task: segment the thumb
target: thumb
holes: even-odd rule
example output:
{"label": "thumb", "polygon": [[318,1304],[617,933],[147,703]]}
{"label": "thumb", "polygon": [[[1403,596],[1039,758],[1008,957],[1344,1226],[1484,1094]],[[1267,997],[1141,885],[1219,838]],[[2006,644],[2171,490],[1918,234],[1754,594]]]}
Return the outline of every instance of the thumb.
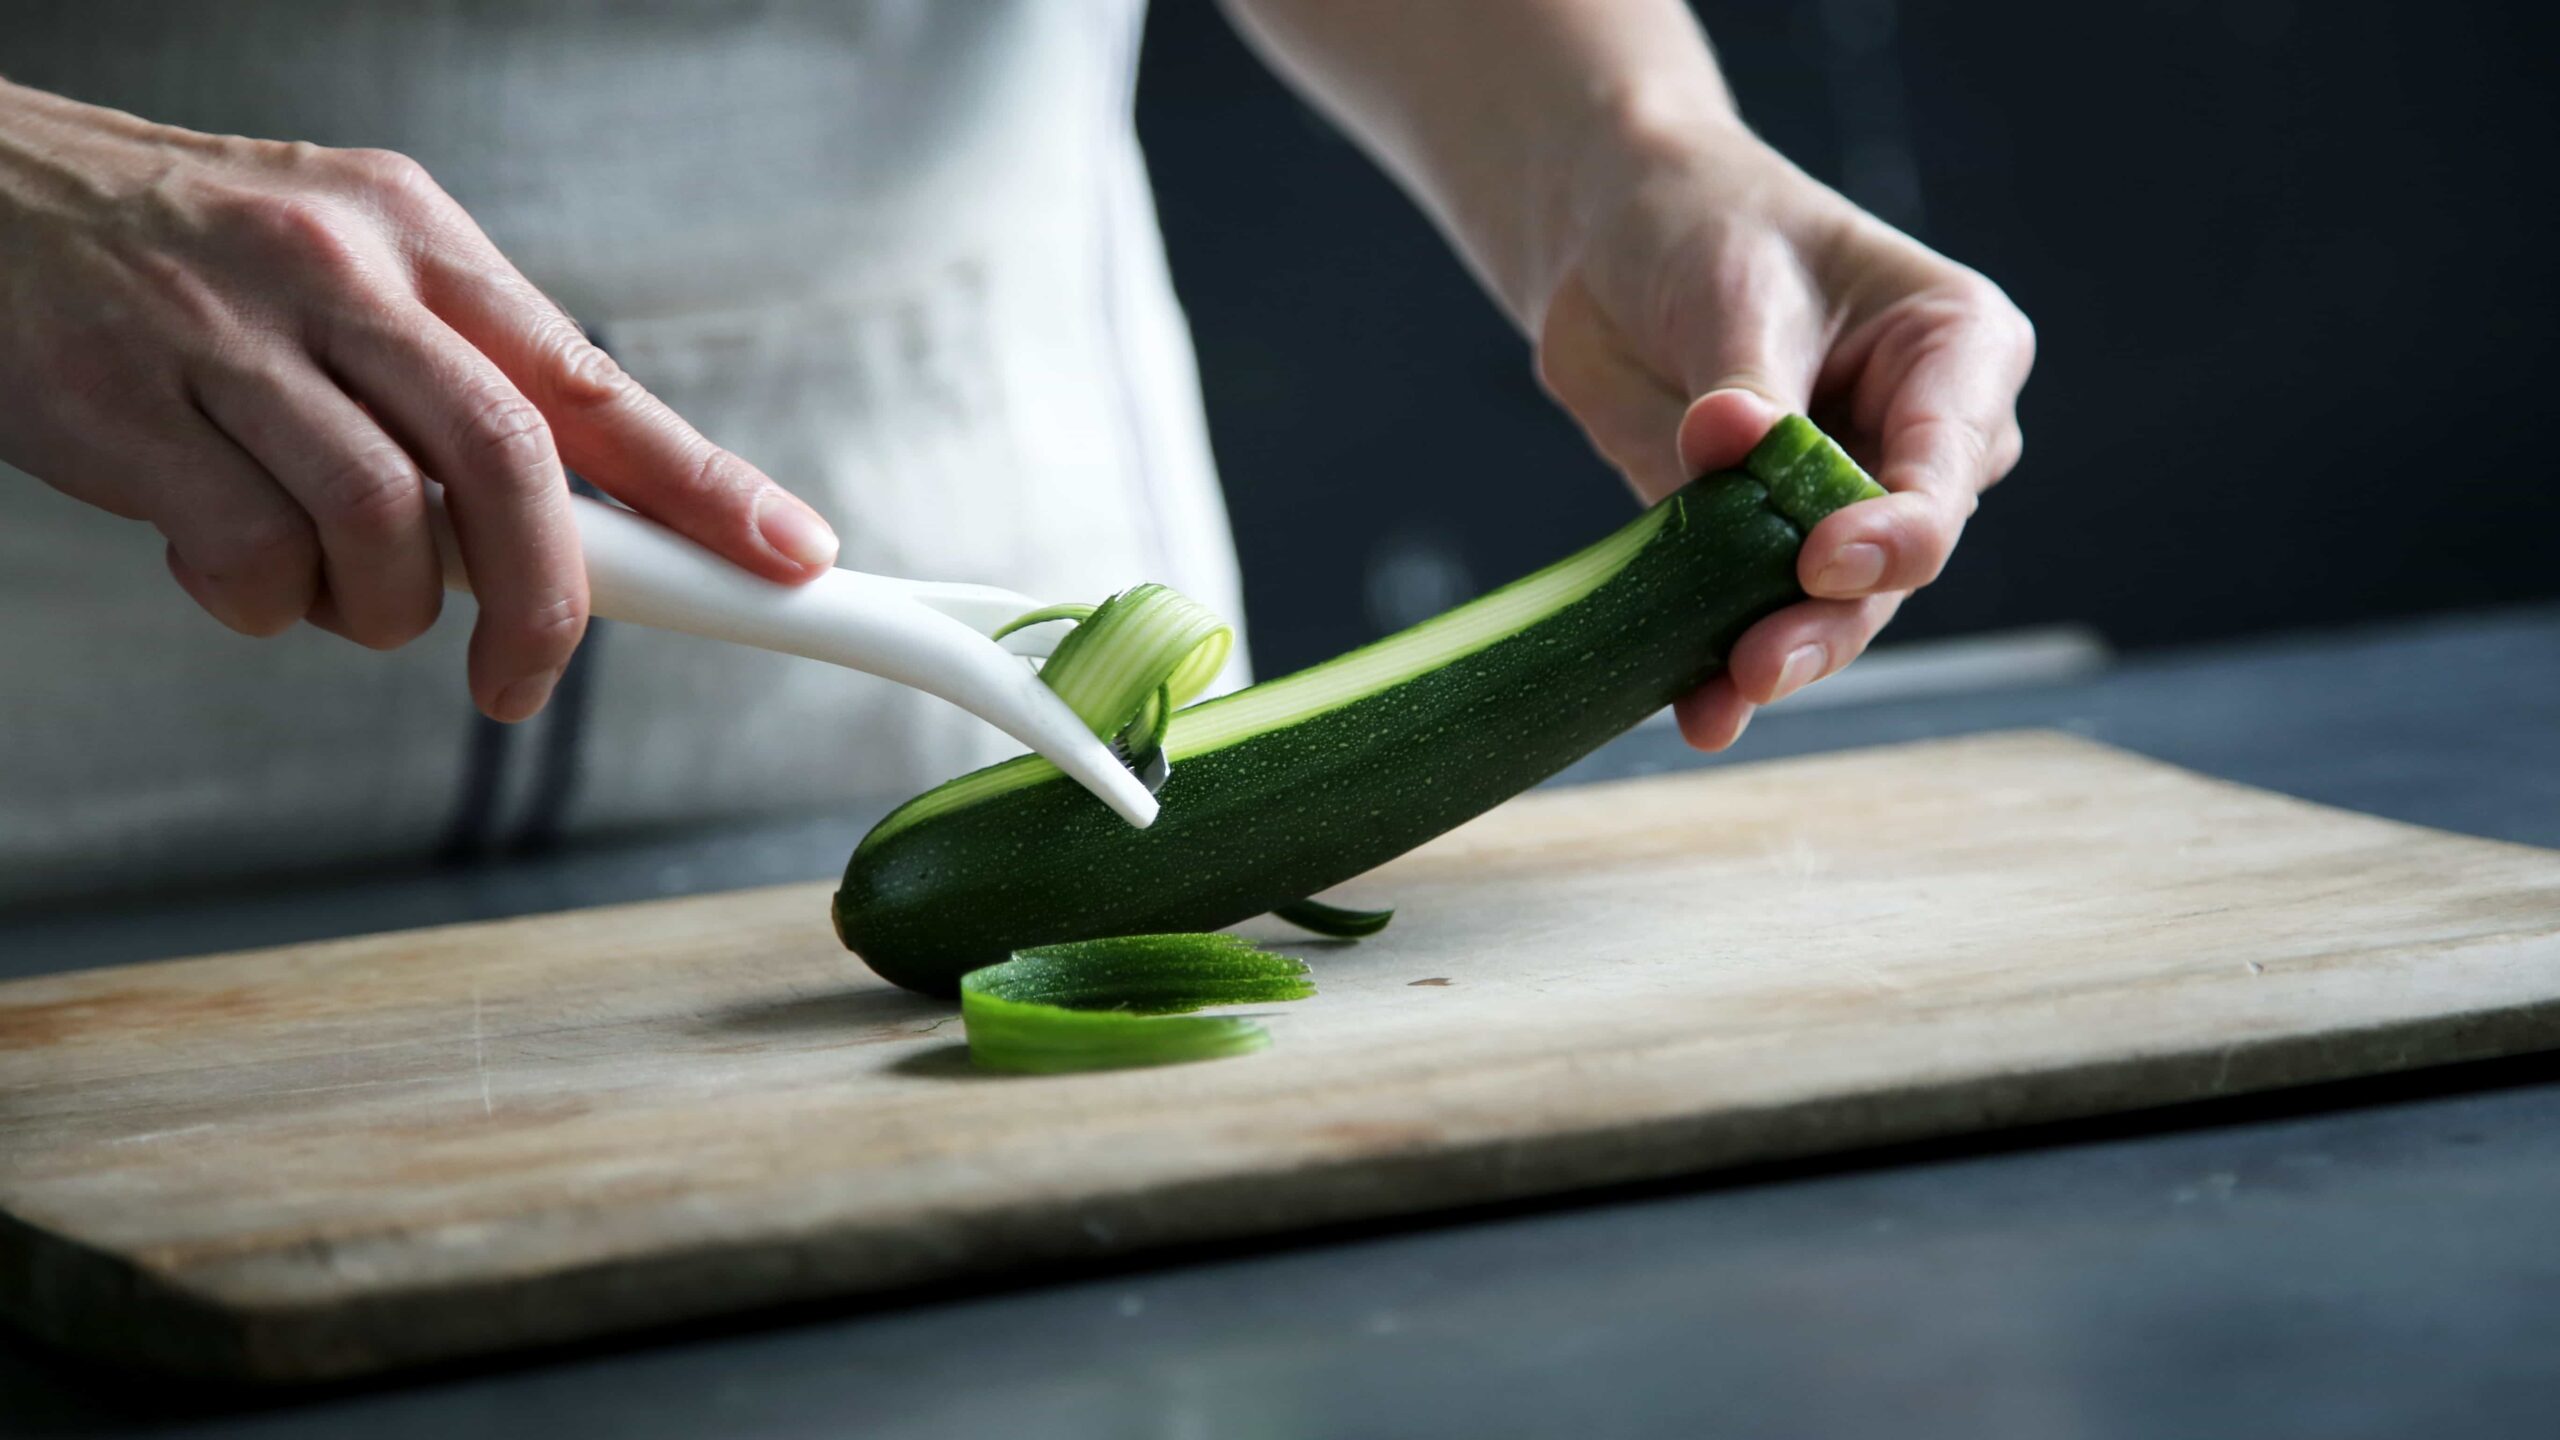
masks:
{"label": "thumb", "polygon": [[1693,476],[1736,467],[1767,434],[1771,427],[1794,408],[1754,389],[1726,385],[1703,394],[1688,406],[1677,431],[1678,454],[1688,473]]}
{"label": "thumb", "polygon": [[1750,254],[1750,264],[1740,256],[1727,256],[1728,278],[1704,286],[1705,296],[1689,309],[1690,323],[1672,337],[1681,354],[1681,374],[1691,399],[1676,434],[1679,457],[1691,476],[1737,464],[1783,414],[1805,411],[1821,360],[1822,323],[1818,304],[1791,258]]}

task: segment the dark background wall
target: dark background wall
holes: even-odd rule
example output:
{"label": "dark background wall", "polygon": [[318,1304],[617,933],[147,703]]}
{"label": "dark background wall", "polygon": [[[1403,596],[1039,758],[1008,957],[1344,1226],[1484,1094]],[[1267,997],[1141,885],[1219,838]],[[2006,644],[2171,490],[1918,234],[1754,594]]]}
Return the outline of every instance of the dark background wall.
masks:
{"label": "dark background wall", "polygon": [[[2041,361],[2023,406],[2028,458],[1977,517],[1947,577],[1902,612],[1897,639],[2071,619],[2132,647],[2560,594],[2560,489],[2551,469],[2554,175],[2560,108],[2550,77],[2559,30],[2545,6],[2355,0],[2172,0],[2104,6],[1961,0],[1713,0],[1700,6],[1751,122],[1811,172],[2004,284],[2040,325]],[[1533,567],[1623,518],[1630,501],[1532,382],[1527,349],[1398,192],[1263,71],[1205,0],[1159,0],[1149,34],[1139,106],[1173,263],[1201,354],[1213,431],[1245,560],[1250,616],[1265,673],[1312,661]]]}

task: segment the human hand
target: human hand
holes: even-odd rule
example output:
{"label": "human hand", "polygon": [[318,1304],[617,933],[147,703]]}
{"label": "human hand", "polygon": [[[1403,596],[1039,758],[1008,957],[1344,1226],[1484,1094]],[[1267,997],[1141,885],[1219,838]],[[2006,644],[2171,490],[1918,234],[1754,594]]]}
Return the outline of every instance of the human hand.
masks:
{"label": "human hand", "polygon": [[1761,620],[1736,643],[1724,672],[1674,706],[1685,738],[1702,750],[1730,746],[1755,711],[1850,663],[1913,591],[1938,576],[1982,492],[2015,466],[2023,445],[2014,405],[2033,361],[2033,328],[1996,285],[1894,230],[1811,179],[1730,120],[1686,119],[1659,127],[1599,168],[1576,245],[1556,276],[1536,334],[1540,379],[1647,502],[1665,496],[1692,476],[1738,464],[1782,413],[1810,414],[1892,493],[1836,511],[1806,537],[1797,566],[1808,599]]}
{"label": "human hand", "polygon": [[832,564],[838,545],[826,522],[747,463],[710,443],[616,366],[508,261],[418,165],[396,154],[195,134],[0,82],[0,456],[73,497],[160,530],[173,578],[207,612],[240,633],[270,636],[303,619],[376,649],[407,643],[437,618],[443,585],[427,518],[425,479],[441,482],[481,609],[468,654],[470,689],[484,713],[511,722],[539,711],[583,633],[589,600],[562,466],[755,573],[779,582],[805,582]]}

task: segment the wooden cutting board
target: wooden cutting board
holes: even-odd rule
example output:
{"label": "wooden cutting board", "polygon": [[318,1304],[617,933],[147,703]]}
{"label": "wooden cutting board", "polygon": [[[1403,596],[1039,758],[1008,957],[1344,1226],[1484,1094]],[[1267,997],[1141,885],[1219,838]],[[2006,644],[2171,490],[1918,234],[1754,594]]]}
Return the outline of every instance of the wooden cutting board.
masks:
{"label": "wooden cutting board", "polygon": [[1521,800],[1350,887],[1353,898],[1399,905],[1395,927],[1360,945],[1307,945],[1323,994],[1273,1012],[1271,1052],[1191,1067],[1028,1080],[972,1073],[950,1006],[887,988],[836,947],[821,885],[788,887],[82,973],[0,986],[0,1302],[32,1329],[89,1350],[203,1372],[282,1378],[336,1375],[812,1297],[915,1286],[956,1274],[1399,1213],[2560,1045],[2560,855],[2315,808],[2057,735],[2013,733],[1541,793]]}

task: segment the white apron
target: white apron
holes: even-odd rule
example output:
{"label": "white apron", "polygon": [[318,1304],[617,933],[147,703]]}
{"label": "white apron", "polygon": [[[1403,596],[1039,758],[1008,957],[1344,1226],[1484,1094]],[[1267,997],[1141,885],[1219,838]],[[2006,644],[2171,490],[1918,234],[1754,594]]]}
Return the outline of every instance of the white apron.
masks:
{"label": "white apron", "polygon": [[[1130,113],[1142,0],[787,0],[783,3],[299,3],[295,0],[34,0],[0,9],[0,70],[16,81],[195,129],[400,150],[420,159],[511,257],[681,414],[815,505],[843,537],[842,565],[894,574],[1005,584],[1045,599],[1091,599],[1140,579],[1163,580],[1240,619],[1235,563],[1203,429],[1190,345],[1165,270]],[[899,796],[1020,747],[949,706],[863,675],[629,627],[599,625],[552,715],[502,735],[475,721],[464,686],[465,598],[419,643],[385,656],[308,629],[263,642],[231,635],[187,602],[162,571],[159,539],[0,467],[0,903],[484,849],[532,832],[586,834],[836,807]]]}

